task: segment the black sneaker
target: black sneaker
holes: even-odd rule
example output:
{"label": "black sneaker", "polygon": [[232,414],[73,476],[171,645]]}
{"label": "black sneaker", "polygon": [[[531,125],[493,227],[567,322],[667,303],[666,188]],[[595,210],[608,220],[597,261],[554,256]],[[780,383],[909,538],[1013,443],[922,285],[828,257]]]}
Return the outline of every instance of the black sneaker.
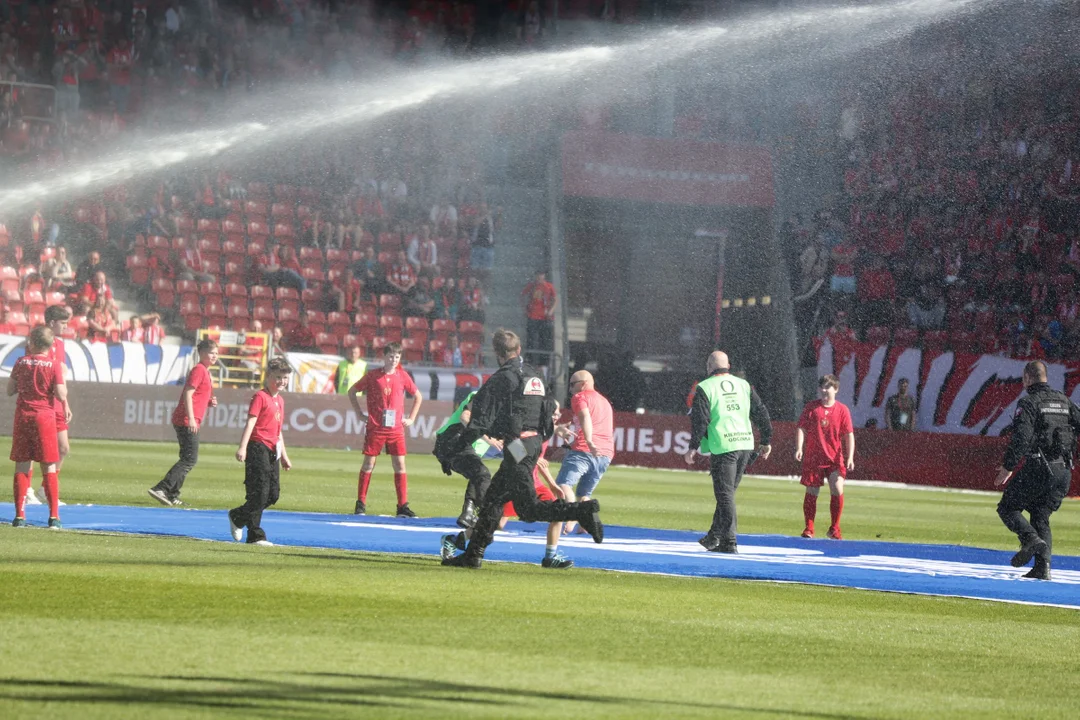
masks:
{"label": "black sneaker", "polygon": [[366,506],[364,502],[360,500],[357,500],[355,506],[353,514],[358,515],[366,515]]}
{"label": "black sneaker", "polygon": [[457,526],[463,529],[468,529],[473,527],[477,520],[477,515],[474,503],[470,500],[466,500],[461,513],[456,521]]}
{"label": "black sneaker", "polygon": [[12,520],[11,527],[27,527],[27,523],[25,518],[21,517],[17,517]]}
{"label": "black sneaker", "polygon": [[578,521],[581,527],[593,538],[595,543],[602,543],[604,538],[604,530],[599,513],[599,503],[594,500],[590,500],[592,509],[581,516]]}
{"label": "black sneaker", "polygon": [[710,549],[710,551],[719,553],[730,554],[738,554],[737,545],[722,545],[718,544],[718,545]]}
{"label": "black sneaker", "polygon": [[1051,579],[1051,574],[1049,566],[1041,567],[1037,566],[1021,577],[1023,578],[1050,581]]}
{"label": "black sneaker", "polygon": [[170,502],[172,507],[183,507],[184,503],[177,497],[173,497],[175,498],[170,498]]}
{"label": "black sneaker", "polygon": [[719,546],[719,540],[708,534],[698,539],[698,543],[704,547],[707,551],[715,551]]}
{"label": "black sneaker", "polygon": [[411,509],[407,503],[404,504],[397,507],[396,516],[400,518],[416,518],[418,517]]}
{"label": "black sneaker", "polygon": [[1022,544],[1020,551],[1015,554],[1011,560],[1012,567],[1021,567],[1027,564],[1033,556],[1043,553],[1047,550],[1047,546],[1046,542],[1036,535],[1035,537]]}
{"label": "black sneaker", "polygon": [[63,528],[62,524],[58,518],[49,518],[47,527],[51,530],[59,530]]}
{"label": "black sneaker", "polygon": [[482,566],[480,558],[472,559],[465,552],[454,557],[443,559],[441,565],[451,567],[461,567],[473,569],[478,569]]}
{"label": "black sneaker", "polygon": [[541,565],[544,568],[559,569],[570,569],[574,564],[572,560],[565,556],[557,553],[555,556],[549,558],[547,557],[543,558]]}

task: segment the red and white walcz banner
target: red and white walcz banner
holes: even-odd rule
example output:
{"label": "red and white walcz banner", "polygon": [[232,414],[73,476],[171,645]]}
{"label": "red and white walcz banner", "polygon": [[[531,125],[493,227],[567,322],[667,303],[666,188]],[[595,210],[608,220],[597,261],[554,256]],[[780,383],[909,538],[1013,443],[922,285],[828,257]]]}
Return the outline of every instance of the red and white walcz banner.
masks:
{"label": "red and white walcz banner", "polygon": [[[1026,361],[992,355],[972,355],[949,352],[927,352],[920,349],[844,341],[832,342],[825,340],[818,353],[818,374],[835,374],[840,380],[838,399],[850,408],[855,427],[884,427],[884,409],[887,398],[896,393],[898,380],[908,378],[918,405],[916,429],[923,432],[997,436],[1011,423],[1018,400],[1024,395],[1022,375]],[[1049,384],[1080,404],[1080,362],[1047,362]]]}
{"label": "red and white walcz banner", "polygon": [[772,208],[774,201],[771,155],[767,148],[600,132],[571,132],[564,135],[562,141],[563,195],[697,206],[728,206]]}

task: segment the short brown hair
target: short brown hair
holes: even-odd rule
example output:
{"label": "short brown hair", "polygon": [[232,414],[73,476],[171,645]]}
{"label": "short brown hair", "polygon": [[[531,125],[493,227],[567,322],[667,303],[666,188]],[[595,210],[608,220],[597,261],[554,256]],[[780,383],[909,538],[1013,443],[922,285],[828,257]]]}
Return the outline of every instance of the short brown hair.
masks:
{"label": "short brown hair", "polygon": [[209,338],[203,338],[197,345],[197,352],[201,353],[203,352],[207,352],[218,346],[217,342]]}
{"label": "short brown hair", "polygon": [[29,349],[41,351],[51,348],[55,339],[53,331],[46,325],[37,325],[31,332],[27,340],[27,344]]}
{"label": "short brown hair", "polygon": [[1045,363],[1039,360],[1034,360],[1026,363],[1023,373],[1026,378],[1034,382],[1046,382],[1047,378],[1047,368]]}
{"label": "short brown hair", "polygon": [[840,386],[839,379],[834,375],[828,374],[821,377],[818,382],[818,387],[822,389],[830,387],[838,389]]}
{"label": "short brown hair", "polygon": [[500,328],[493,335],[492,347],[494,351],[498,356],[505,357],[512,355],[516,352],[520,351],[521,345],[520,339],[518,335],[512,331]]}
{"label": "short brown hair", "polygon": [[385,345],[383,351],[384,357],[391,354],[402,354],[402,344],[399,342],[390,342]]}
{"label": "short brown hair", "polygon": [[293,370],[286,359],[282,357],[275,357],[268,362],[267,367],[267,371],[270,373],[290,374]]}
{"label": "short brown hair", "polygon": [[72,313],[65,305],[53,305],[46,308],[44,316],[46,323],[50,323],[56,321],[67,321],[71,319]]}

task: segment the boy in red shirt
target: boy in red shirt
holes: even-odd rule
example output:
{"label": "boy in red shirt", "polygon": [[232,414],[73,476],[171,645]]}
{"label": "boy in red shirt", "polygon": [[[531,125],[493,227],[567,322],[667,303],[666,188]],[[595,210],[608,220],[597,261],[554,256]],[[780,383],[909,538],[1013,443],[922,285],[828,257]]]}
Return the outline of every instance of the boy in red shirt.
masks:
{"label": "boy in red shirt", "polygon": [[[358,497],[353,514],[363,515],[366,511],[366,499],[371,477],[378,456],[385,448],[391,456],[397,500],[396,516],[410,518],[417,517],[408,505],[405,455],[406,451],[404,428],[411,426],[419,412],[423,400],[413,380],[400,366],[402,351],[401,344],[394,342],[384,347],[384,367],[370,371],[349,389],[348,396],[356,413],[366,424],[364,458],[358,482]],[[410,394],[413,400],[409,416],[404,418],[404,393]],[[367,396],[367,412],[362,411],[358,397],[361,393]]]}
{"label": "boy in red shirt", "polygon": [[249,406],[248,417],[236,455],[237,460],[245,463],[245,479],[246,499],[244,504],[229,511],[228,515],[232,537],[237,543],[241,540],[244,525],[248,528],[247,543],[263,546],[272,546],[261,527],[262,511],[278,502],[280,491],[280,475],[279,466],[287,471],[292,467],[281,432],[284,415],[284,401],[280,394],[287,384],[291,369],[284,357],[269,360],[264,388],[255,393]]}
{"label": "boy in red shirt", "polygon": [[59,489],[57,466],[59,451],[57,445],[56,414],[54,399],[66,405],[67,393],[61,366],[49,354],[55,340],[52,331],[46,326],[37,326],[27,340],[27,354],[18,359],[12,369],[7,388],[8,396],[18,395],[13,427],[12,447],[10,457],[16,464],[14,479],[15,515],[12,525],[18,527],[26,525],[24,506],[26,494],[31,484],[29,473],[34,461],[40,462],[49,509],[48,528],[61,529],[58,513]]}
{"label": "boy in red shirt", "polygon": [[806,525],[801,537],[813,538],[818,494],[825,481],[829,482],[831,522],[827,535],[830,539],[841,540],[840,519],[843,508],[843,484],[847,472],[854,469],[855,441],[850,411],[845,405],[835,400],[840,381],[833,375],[825,375],[819,379],[820,400],[812,401],[805,406],[797,424],[795,460],[802,462],[802,483],[806,488],[803,505]]}
{"label": "boy in red shirt", "polygon": [[148,494],[163,505],[175,507],[183,505],[179,498],[182,487],[187,475],[197,463],[199,448],[199,430],[208,407],[216,407],[217,400],[213,393],[213,386],[209,368],[218,361],[218,344],[206,337],[197,344],[199,360],[189,373],[179,402],[174,410],[171,420],[179,442],[179,459],[158,484],[148,490]]}
{"label": "boy in red shirt", "polygon": [[[62,336],[71,317],[71,311],[64,305],[54,305],[47,308],[44,315],[46,326],[52,331],[54,340],[49,352],[50,357],[57,365],[63,378],[66,359],[65,345]],[[56,472],[60,471],[64,461],[70,450],[68,435],[69,425],[72,415],[70,408],[66,400],[64,402],[54,399],[54,407],[56,419],[58,457]],[[48,501],[45,491],[44,478],[39,497],[33,496],[32,481],[32,466],[27,475],[30,481],[26,494],[26,503],[31,504],[42,504]]]}

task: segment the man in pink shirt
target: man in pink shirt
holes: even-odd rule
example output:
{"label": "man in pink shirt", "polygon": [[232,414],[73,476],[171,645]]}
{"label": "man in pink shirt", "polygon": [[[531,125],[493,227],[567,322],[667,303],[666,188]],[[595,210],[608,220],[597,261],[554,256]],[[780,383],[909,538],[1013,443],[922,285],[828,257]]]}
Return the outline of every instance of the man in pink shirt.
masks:
{"label": "man in pink shirt", "polygon": [[[570,448],[563,460],[556,483],[562,491],[567,502],[585,501],[590,499],[614,456],[613,410],[609,401],[595,390],[594,379],[590,372],[582,370],[572,374],[570,381],[572,422],[557,428],[559,435],[570,441]],[[568,533],[573,529],[573,522],[568,522],[564,531]]]}

